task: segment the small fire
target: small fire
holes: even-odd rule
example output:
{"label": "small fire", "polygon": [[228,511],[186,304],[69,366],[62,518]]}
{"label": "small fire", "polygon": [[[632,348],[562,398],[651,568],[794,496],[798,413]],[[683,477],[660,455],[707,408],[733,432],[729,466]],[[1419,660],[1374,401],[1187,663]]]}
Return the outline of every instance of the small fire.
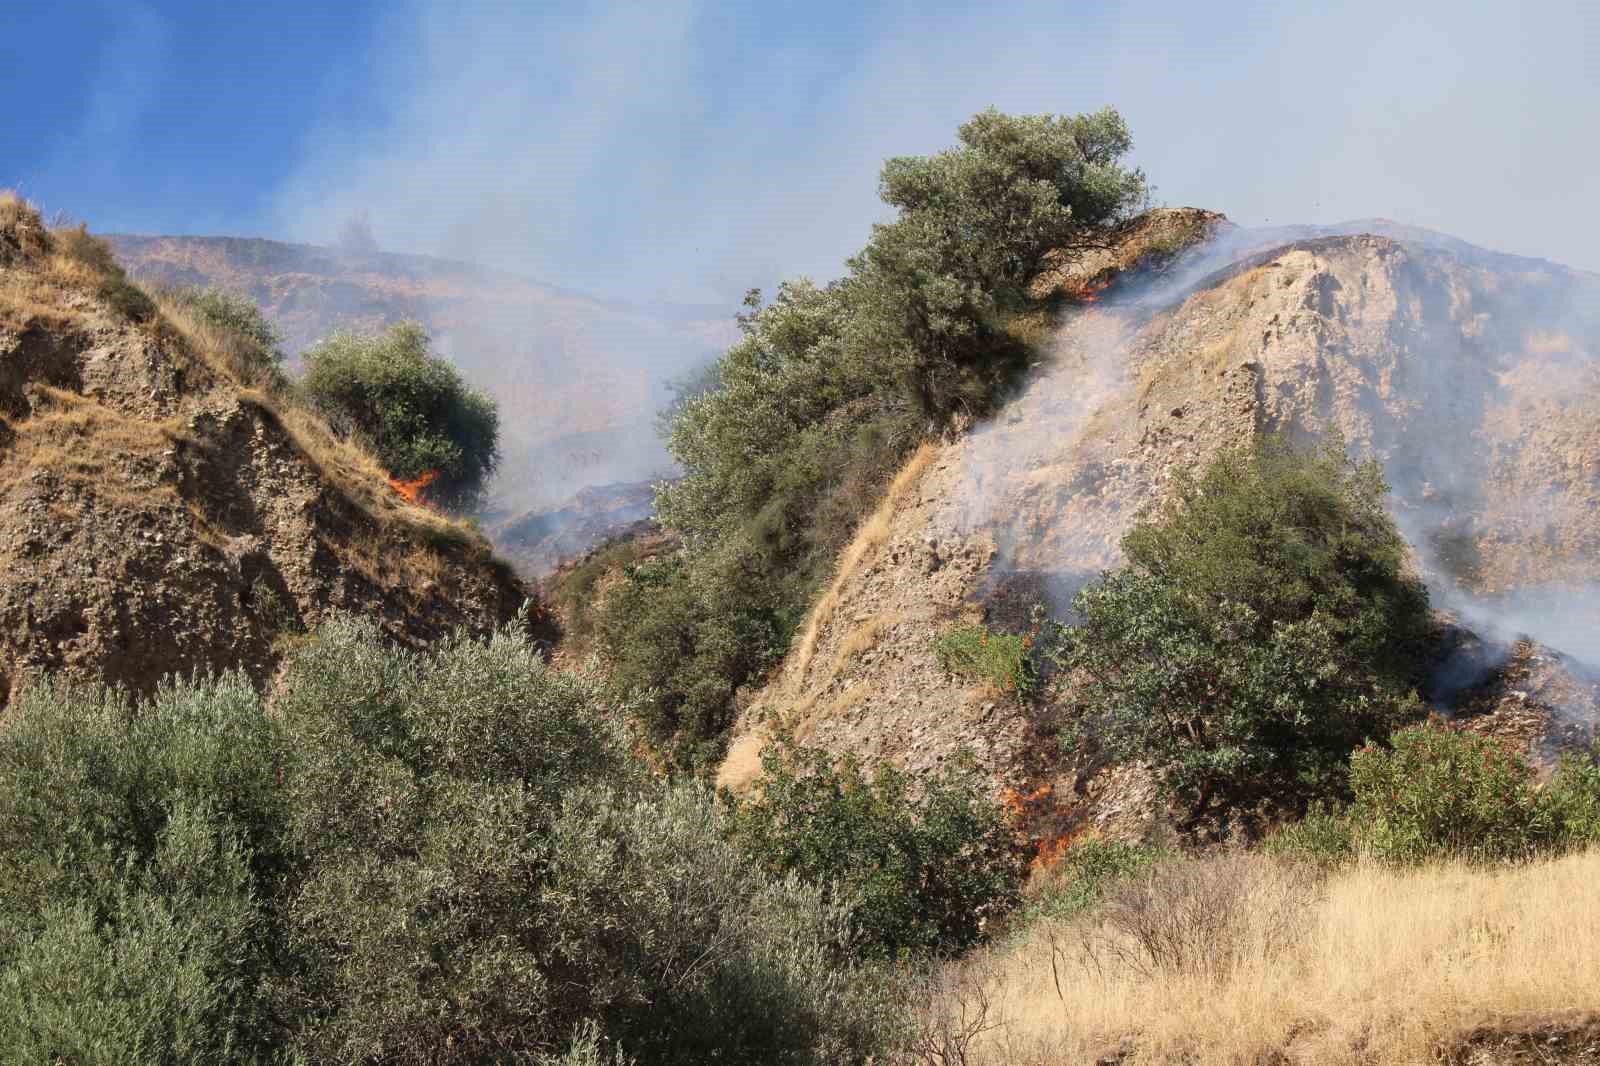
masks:
{"label": "small fire", "polygon": [[1049,870],[1089,831],[1084,825],[1072,824],[1070,805],[1063,804],[1054,794],[1053,786],[1048,782],[1026,792],[1009,787],[1002,792],[1000,802],[1018,836],[1019,843],[1033,851],[1028,866],[1035,871]]}
{"label": "small fire", "polygon": [[424,490],[434,482],[439,476],[439,470],[429,470],[413,479],[403,480],[390,477],[389,484],[395,491],[409,503],[427,506],[426,502],[423,496]]}
{"label": "small fire", "polygon": [[1103,292],[1111,286],[1111,279],[1107,279],[1097,282],[1087,282],[1078,287],[1073,296],[1079,302],[1092,304],[1100,302]]}

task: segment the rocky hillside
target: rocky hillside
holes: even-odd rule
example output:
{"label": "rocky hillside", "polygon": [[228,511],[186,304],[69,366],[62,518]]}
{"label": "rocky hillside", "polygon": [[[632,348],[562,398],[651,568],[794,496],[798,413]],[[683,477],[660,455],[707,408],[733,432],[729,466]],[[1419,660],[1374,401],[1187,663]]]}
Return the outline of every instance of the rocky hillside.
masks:
{"label": "rocky hillside", "polygon": [[[1013,794],[1135,832],[1155,809],[1145,790],[1062,758],[1045,714],[941,671],[931,648],[936,635],[960,618],[1020,629],[1027,605],[1043,597],[1061,607],[1077,587],[1119,561],[1119,539],[1141,508],[1161,498],[1175,469],[1204,461],[1221,447],[1275,431],[1311,436],[1338,429],[1355,451],[1380,458],[1394,487],[1394,507],[1439,604],[1482,636],[1470,655],[1452,655],[1438,699],[1447,710],[1461,697],[1476,711],[1518,708],[1531,747],[1574,722],[1592,733],[1596,691],[1570,660],[1600,661],[1600,601],[1589,594],[1600,580],[1600,279],[1541,262],[1498,256],[1384,223],[1407,239],[1368,233],[1246,232],[1202,211],[1155,212],[1124,232],[1116,247],[1039,282],[1070,297],[1044,363],[1000,416],[956,440],[918,452],[852,545],[779,674],[751,700],[721,777],[729,785],[749,779],[765,735],[780,723],[808,742],[926,771],[966,748]],[[1569,657],[1517,639],[1526,634]]]}
{"label": "rocky hillside", "polygon": [[13,198],[0,198],[0,705],[33,675],[58,670],[148,690],[165,674],[241,667],[259,682],[268,679],[285,644],[335,611],[375,616],[401,640],[434,637],[460,625],[479,631],[511,618],[524,602],[525,590],[476,532],[401,501],[371,458],[332,437],[319,420],[258,386],[229,362],[217,335],[176,307],[158,306],[125,280],[104,246],[78,231],[47,233],[32,210]]}
{"label": "rocky hillside", "polygon": [[434,337],[437,349],[500,401],[504,470],[495,487],[497,507],[508,520],[524,512],[559,511],[580,488],[656,477],[669,467],[654,425],[655,414],[669,397],[666,382],[707,361],[738,336],[731,310],[706,307],[640,306],[607,302],[501,272],[423,256],[348,251],[263,240],[219,237],[113,236],[110,240],[119,258],[136,278],[167,284],[216,285],[253,296],[285,335],[287,350],[296,353],[336,329],[372,330],[406,319],[421,321]]}

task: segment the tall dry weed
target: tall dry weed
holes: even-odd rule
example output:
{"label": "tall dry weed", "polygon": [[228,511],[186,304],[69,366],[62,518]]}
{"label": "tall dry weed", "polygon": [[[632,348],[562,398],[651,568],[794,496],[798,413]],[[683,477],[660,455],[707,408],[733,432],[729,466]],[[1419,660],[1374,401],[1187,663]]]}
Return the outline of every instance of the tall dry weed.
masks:
{"label": "tall dry weed", "polygon": [[965,1060],[973,1066],[1041,1066],[1112,1058],[1119,1063],[1197,1066],[1264,1062],[1342,1065],[1435,1062],[1471,1034],[1515,1029],[1594,1011],[1600,996],[1600,849],[1548,861],[1490,868],[1444,865],[1405,869],[1359,864],[1311,882],[1302,868],[1254,856],[1169,865],[1079,922],[1043,921],[982,957],[991,1020]]}

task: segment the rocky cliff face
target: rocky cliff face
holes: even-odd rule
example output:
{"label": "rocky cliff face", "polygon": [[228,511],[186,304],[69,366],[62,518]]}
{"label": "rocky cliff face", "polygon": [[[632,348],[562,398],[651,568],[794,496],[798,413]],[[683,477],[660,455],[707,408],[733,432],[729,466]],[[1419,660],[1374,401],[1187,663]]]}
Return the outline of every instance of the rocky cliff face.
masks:
{"label": "rocky cliff face", "polygon": [[[0,705],[32,676],[59,671],[149,690],[166,673],[241,667],[264,683],[285,643],[337,610],[376,616],[398,639],[421,640],[461,626],[482,630],[514,617],[527,593],[475,532],[401,501],[371,459],[333,438],[315,418],[233,377],[192,324],[148,307],[132,314],[115,298],[116,280],[41,243],[26,254],[0,256]],[[31,221],[13,201],[10,226]]]}
{"label": "rocky cliff face", "polygon": [[[931,647],[936,634],[960,617],[1016,625],[1027,603],[1043,597],[1061,605],[1078,586],[1119,561],[1119,540],[1141,508],[1161,498],[1175,470],[1266,432],[1311,436],[1339,430],[1354,451],[1380,459],[1394,487],[1394,507],[1438,602],[1490,639],[1474,688],[1478,707],[1503,702],[1487,690],[1523,633],[1577,658],[1600,657],[1598,601],[1586,593],[1600,577],[1600,279],[1539,262],[1372,234],[1251,234],[1202,212],[1157,212],[1098,258],[1041,279],[1070,297],[1047,356],[1023,392],[990,423],[918,456],[876,522],[869,522],[781,674],[751,700],[722,779],[732,785],[747,776],[766,731],[780,721],[809,742],[926,771],[967,747],[1014,794],[1070,796],[1080,816],[1138,831],[1144,798],[1063,756],[1040,716],[940,670]],[[1561,714],[1594,707],[1568,700]]]}

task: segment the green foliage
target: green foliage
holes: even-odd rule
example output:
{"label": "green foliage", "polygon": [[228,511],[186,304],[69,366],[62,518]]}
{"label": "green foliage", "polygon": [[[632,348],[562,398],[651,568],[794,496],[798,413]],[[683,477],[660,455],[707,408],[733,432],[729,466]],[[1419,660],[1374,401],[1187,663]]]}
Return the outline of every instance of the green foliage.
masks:
{"label": "green foliage", "polygon": [[849,909],[818,886],[767,876],[729,842],[729,820],[703,788],[659,785],[632,759],[603,693],[592,681],[551,671],[525,632],[511,628],[482,643],[459,635],[422,654],[387,646],[370,622],[327,625],[292,664],[270,716],[242,676],[171,684],[140,707],[114,691],[40,686],[22,697],[0,735],[0,1062],[627,1063],[859,1063],[882,1053],[895,1034],[900,978],[860,961]]}
{"label": "green foliage", "polygon": [[224,355],[246,381],[262,381],[277,388],[288,384],[281,368],[285,356],[281,348],[282,337],[255,301],[248,296],[219,288],[190,286],[172,290],[166,295],[189,311],[196,319],[219,332]]}
{"label": "green foliage", "polygon": [[1064,919],[1071,918],[1090,910],[1102,900],[1107,889],[1117,883],[1146,873],[1167,854],[1156,847],[1090,838],[1070,847],[1044,875],[1040,888],[1017,914],[1017,925],[1023,926],[1041,918]]}
{"label": "green foliage", "polygon": [[934,639],[934,650],[941,669],[986,681],[1003,691],[1025,699],[1031,694],[1035,680],[1033,666],[1029,655],[1033,641],[1028,636],[995,632],[980,624],[962,624],[950,628]]}
{"label": "green foliage", "polygon": [[1563,756],[1542,797],[1565,843],[1572,846],[1600,843],[1600,741],[1587,756],[1569,752]]}
{"label": "green foliage", "polygon": [[218,680],[164,686],[148,704],[136,708],[119,691],[41,686],[27,691],[0,730],[0,953],[0,1061],[82,1063],[245,1061],[257,1051],[262,1014],[251,989],[269,962],[258,893],[277,870],[273,840],[281,806],[274,787],[271,731],[246,678],[232,675]]}
{"label": "green foliage", "polygon": [[1322,802],[1313,803],[1302,819],[1278,830],[1262,843],[1268,853],[1312,863],[1319,866],[1336,866],[1353,859],[1357,852],[1356,829],[1347,811]]}
{"label": "green foliage", "polygon": [[428,337],[418,323],[401,323],[374,337],[338,332],[304,353],[306,372],[299,385],[304,395],[339,428],[365,442],[394,477],[410,481],[435,471],[437,478],[427,489],[428,498],[454,509],[472,509],[499,461],[498,435],[499,417],[494,401],[481,391],[470,388],[450,362],[430,354]]}
{"label": "green foliage", "polygon": [[1557,842],[1560,826],[1539,794],[1532,769],[1525,759],[1495,740],[1466,731],[1425,724],[1395,732],[1390,747],[1366,745],[1351,757],[1351,785],[1356,798],[1351,814],[1363,850],[1390,862],[1415,862],[1446,856],[1484,861],[1523,857]]}
{"label": "green foliage", "polygon": [[835,760],[826,753],[785,743],[771,744],[763,754],[763,774],[749,799],[734,802],[732,825],[736,844],[769,871],[831,886],[834,898],[849,905],[868,947],[889,956],[959,950],[977,940],[988,921],[1014,903],[1024,865],[1007,818],[974,775],[951,768],[927,781],[920,795],[912,794],[909,779],[886,763],[869,777],[853,759]]}
{"label": "green foliage", "polygon": [[1366,744],[1351,756],[1351,784],[1356,802],[1344,811],[1317,806],[1300,822],[1281,830],[1266,842],[1270,851],[1332,865],[1364,854],[1395,864],[1459,858],[1478,862],[1511,860],[1587,846],[1600,840],[1600,751],[1589,756],[1567,753],[1543,788],[1527,760],[1494,739],[1434,722],[1397,731],[1388,746]]}
{"label": "green foliage", "polygon": [[1115,757],[1148,759],[1199,820],[1215,803],[1343,793],[1346,754],[1366,737],[1383,736],[1420,711],[1412,686],[1429,615],[1425,589],[1405,568],[1405,544],[1383,507],[1386,487],[1375,465],[1348,461],[1338,441],[1312,452],[1272,440],[1255,451],[1222,453],[1200,476],[1180,476],[1169,504],[1139,522],[1122,542],[1128,565],[1084,590],[1074,603],[1083,625],[1059,628],[1052,658],[1082,684],[1083,724]]}
{"label": "green foliage", "polygon": [[1003,332],[1003,317],[1027,307],[1026,285],[1039,271],[1048,252],[1094,245],[1107,225],[1126,219],[1144,204],[1147,190],[1143,174],[1120,164],[1133,142],[1119,113],[1109,108],[1079,116],[1008,116],[989,108],[960,127],[960,146],[931,156],[894,158],[886,162],[879,184],[884,201],[899,210],[895,221],[877,226],[867,247],[852,260],[848,289],[855,314],[848,326],[853,343],[876,352],[923,415],[939,423],[955,413],[980,414],[994,406],[1026,362],[1027,352]]}
{"label": "green foliage", "polygon": [[[1120,165],[1132,142],[1114,110],[1074,117],[1001,115],[991,109],[960,127],[961,146],[929,157],[890,159],[882,172],[881,193],[898,217],[878,227],[843,279],[822,287],[803,279],[786,282],[766,307],[754,291],[740,320],[744,336],[711,367],[683,385],[668,422],[669,447],[686,474],[658,494],[661,521],[684,534],[688,550],[670,610],[640,612],[640,598],[660,574],[640,574],[639,596],[616,596],[607,606],[608,655],[628,658],[628,673],[654,685],[657,723],[688,730],[679,750],[712,749],[731,714],[731,694],[780,657],[806,604],[893,472],[923,436],[994,408],[1027,364],[1029,350],[1007,329],[1017,314],[1036,309],[1024,290],[1050,251],[1090,246],[1145,201],[1144,176]],[[693,663],[677,671],[667,664],[681,658]]]}
{"label": "green foliage", "polygon": [[637,710],[653,745],[681,768],[705,769],[721,756],[724,735],[733,722],[732,698],[737,685],[779,657],[791,621],[769,597],[770,586],[748,567],[707,565],[693,568],[682,555],[675,555],[626,568],[623,581],[607,594],[597,632],[615,683],[623,690],[642,694]]}

